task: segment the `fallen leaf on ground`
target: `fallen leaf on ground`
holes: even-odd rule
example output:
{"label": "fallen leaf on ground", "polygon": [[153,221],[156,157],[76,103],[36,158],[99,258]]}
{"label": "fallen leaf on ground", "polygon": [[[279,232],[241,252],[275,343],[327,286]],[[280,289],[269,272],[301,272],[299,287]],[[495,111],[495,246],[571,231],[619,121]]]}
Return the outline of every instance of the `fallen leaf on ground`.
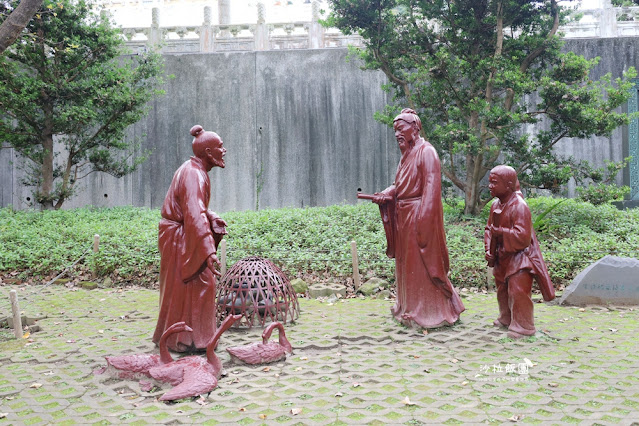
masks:
{"label": "fallen leaf on ground", "polygon": [[238,411],[243,412],[247,411],[246,410],[246,408],[242,407],[238,409]]}
{"label": "fallen leaf on ground", "polygon": [[293,370],[295,371],[301,371],[302,369],[302,367],[298,367]]}
{"label": "fallen leaf on ground", "polygon": [[23,339],[25,339],[29,338],[30,334],[30,332],[26,332],[23,336]]}
{"label": "fallen leaf on ground", "polygon": [[266,372],[270,371],[270,367],[265,367],[261,370],[264,372]]}
{"label": "fallen leaf on ground", "polygon": [[308,357],[304,356],[305,357],[300,357],[300,360],[308,360]]}
{"label": "fallen leaf on ground", "polygon": [[558,387],[558,384],[556,383],[549,383],[549,386],[552,387]]}
{"label": "fallen leaf on ground", "polygon": [[207,403],[206,399],[204,399],[201,395],[200,398],[196,400],[196,404],[197,403],[202,406],[206,405]]}
{"label": "fallen leaf on ground", "polygon": [[403,404],[407,405],[411,406],[409,405],[414,405],[414,403],[410,401],[409,397],[407,395],[402,401]]}
{"label": "fallen leaf on ground", "polygon": [[343,393],[339,392],[338,392],[333,396],[338,397],[342,397],[343,395]]}
{"label": "fallen leaf on ground", "polygon": [[265,414],[260,414],[258,417],[263,420],[265,420],[267,417],[267,415]]}
{"label": "fallen leaf on ground", "polygon": [[56,374],[52,371],[49,371],[42,374],[46,376]]}
{"label": "fallen leaf on ground", "polygon": [[42,385],[41,383],[34,383],[30,385],[30,388],[33,388],[37,389],[43,386]]}
{"label": "fallen leaf on ground", "polygon": [[297,415],[301,413],[302,413],[302,409],[300,408],[292,408],[290,412],[293,415]]}
{"label": "fallen leaf on ground", "polygon": [[452,360],[451,358],[451,362],[453,363],[457,363],[460,361],[458,360],[453,358]]}
{"label": "fallen leaf on ground", "polygon": [[358,383],[353,383],[352,387],[353,386],[355,388],[360,386],[360,384]]}
{"label": "fallen leaf on ground", "polygon": [[507,420],[510,420],[512,422],[517,422],[525,417],[523,416],[525,415],[513,415]]}
{"label": "fallen leaf on ground", "polygon": [[524,358],[524,363],[529,367],[531,367],[535,365],[532,361],[527,358]]}
{"label": "fallen leaf on ground", "polygon": [[77,341],[74,339],[69,339],[71,340],[67,340],[66,343],[74,343]]}
{"label": "fallen leaf on ground", "polygon": [[424,329],[422,332],[423,335],[428,335],[428,330]]}
{"label": "fallen leaf on ground", "polygon": [[463,385],[461,386],[466,386],[468,383],[468,381],[465,381],[461,383]]}

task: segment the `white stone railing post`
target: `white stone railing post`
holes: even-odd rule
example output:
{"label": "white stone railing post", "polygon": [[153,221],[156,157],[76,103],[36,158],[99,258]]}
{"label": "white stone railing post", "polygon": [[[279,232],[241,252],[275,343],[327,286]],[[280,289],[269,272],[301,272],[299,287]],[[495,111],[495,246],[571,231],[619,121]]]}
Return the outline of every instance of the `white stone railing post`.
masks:
{"label": "white stone railing post", "polygon": [[309,26],[309,48],[315,49],[324,47],[324,30],[323,26],[319,22],[319,10],[320,8],[318,0],[314,0],[312,4],[312,18],[311,22]]}
{"label": "white stone railing post", "polygon": [[599,37],[613,37],[617,36],[617,14],[616,9],[611,6],[610,0],[604,0],[603,5],[601,12],[599,27]]}
{"label": "white stone railing post", "polygon": [[199,32],[200,42],[200,52],[211,52],[215,50],[215,33],[212,27],[212,11],[210,6],[204,6],[204,20]]}
{"label": "white stone railing post", "polygon": [[269,50],[270,46],[269,35],[269,29],[265,21],[265,7],[263,3],[257,3],[257,13],[258,15],[257,22],[254,33],[255,50],[258,51]]}
{"label": "white stone railing post", "polygon": [[156,47],[162,43],[163,39],[163,35],[162,30],[160,27],[160,9],[155,6],[152,10],[152,22],[150,30],[148,36],[148,44],[152,47]]}
{"label": "white stone railing post", "polygon": [[[228,27],[230,23],[230,0],[218,0],[219,25]],[[225,38],[229,38],[231,35],[230,31],[226,28],[220,31],[220,37]]]}

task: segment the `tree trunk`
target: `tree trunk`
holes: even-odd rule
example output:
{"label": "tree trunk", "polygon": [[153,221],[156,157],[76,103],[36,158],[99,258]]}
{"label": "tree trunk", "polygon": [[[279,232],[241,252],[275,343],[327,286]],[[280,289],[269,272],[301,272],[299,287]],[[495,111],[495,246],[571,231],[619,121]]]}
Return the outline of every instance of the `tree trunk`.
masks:
{"label": "tree trunk", "polygon": [[[480,214],[482,209],[485,204],[481,200],[480,178],[471,172],[472,168],[468,167],[465,195],[464,214],[476,216]],[[474,165],[474,162],[470,163]]]}
{"label": "tree trunk", "polygon": [[[479,198],[478,194],[479,192],[479,188],[472,188],[468,188],[465,194],[464,214],[469,215],[477,216],[481,212],[481,208],[478,205]],[[470,185],[472,187],[475,185]]]}
{"label": "tree trunk", "polygon": [[41,141],[43,149],[41,172],[41,179],[39,191],[39,202],[43,210],[50,210],[54,209],[54,194],[52,194],[54,187],[54,152],[53,129],[53,106],[48,103],[43,106],[44,124],[41,136]]}
{"label": "tree trunk", "polygon": [[43,151],[41,185],[39,192],[39,197],[42,210],[50,210],[54,209],[52,196],[53,186],[53,168],[54,170],[53,161],[54,157],[53,148],[53,138],[51,134],[47,135],[43,135],[42,146],[43,144]]}
{"label": "tree trunk", "polygon": [[26,26],[37,11],[42,3],[42,0],[21,0],[19,4],[16,8],[0,26],[0,54],[6,50],[11,44],[13,44],[22,31]]}

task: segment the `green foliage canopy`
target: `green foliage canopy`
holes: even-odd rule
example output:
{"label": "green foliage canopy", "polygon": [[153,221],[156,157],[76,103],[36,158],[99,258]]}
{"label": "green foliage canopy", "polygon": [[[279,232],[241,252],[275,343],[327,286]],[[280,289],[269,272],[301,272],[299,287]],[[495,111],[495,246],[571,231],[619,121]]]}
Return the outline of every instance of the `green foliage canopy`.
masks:
{"label": "green foliage canopy", "polygon": [[130,125],[136,122],[146,113],[148,101],[161,93],[163,65],[160,54],[152,52],[142,55],[124,55],[124,42],[118,30],[112,27],[107,17],[99,17],[93,13],[90,4],[83,1],[62,0],[57,2],[46,0],[18,40],[0,56],[0,104],[3,114],[0,118],[0,138],[13,147],[25,160],[25,183],[35,187],[35,200],[45,209],[58,208],[73,194],[76,181],[98,170],[119,177],[131,172],[146,158],[139,154],[134,161],[130,159],[136,145],[125,140],[124,130]]}
{"label": "green foliage canopy", "polygon": [[[599,81],[589,80],[589,72],[599,59],[588,60],[571,52],[562,53],[559,28],[566,18],[566,11],[554,0],[461,0],[452,2],[445,0],[330,0],[331,12],[325,23],[348,33],[359,33],[365,41],[365,48],[358,51],[366,69],[381,69],[389,79],[388,89],[394,92],[393,103],[376,115],[377,119],[390,125],[401,107],[409,106],[419,112],[424,126],[422,135],[433,144],[440,154],[443,175],[465,194],[465,213],[477,215],[491,198],[481,179],[499,162],[515,166],[523,185],[556,190],[571,177],[587,167],[573,158],[559,158],[552,149],[563,137],[586,138],[592,135],[608,135],[617,127],[628,122],[628,116],[615,110],[628,99],[631,84],[628,80],[637,74],[630,68],[623,77],[613,80],[608,74]],[[523,127],[541,120],[546,124],[535,134],[526,134]]]}

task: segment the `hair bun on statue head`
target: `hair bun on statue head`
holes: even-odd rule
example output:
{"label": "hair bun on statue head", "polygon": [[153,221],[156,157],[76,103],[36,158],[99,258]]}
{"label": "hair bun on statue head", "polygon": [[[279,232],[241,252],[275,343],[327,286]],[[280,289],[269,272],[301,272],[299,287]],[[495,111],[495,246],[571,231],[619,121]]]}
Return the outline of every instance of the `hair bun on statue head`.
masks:
{"label": "hair bun on statue head", "polygon": [[404,108],[393,120],[394,122],[400,120],[404,121],[408,123],[415,124],[420,131],[422,127],[421,121],[416,111],[410,108]]}
{"label": "hair bun on statue head", "polygon": [[190,134],[195,137],[196,137],[204,131],[202,126],[200,125],[194,125],[190,130]]}
{"label": "hair bun on statue head", "polygon": [[204,155],[206,148],[214,146],[221,146],[222,142],[219,136],[215,132],[209,131],[205,131],[201,125],[195,125],[190,129],[190,133],[194,138],[192,142],[192,148],[194,153],[197,157],[201,157]]}

